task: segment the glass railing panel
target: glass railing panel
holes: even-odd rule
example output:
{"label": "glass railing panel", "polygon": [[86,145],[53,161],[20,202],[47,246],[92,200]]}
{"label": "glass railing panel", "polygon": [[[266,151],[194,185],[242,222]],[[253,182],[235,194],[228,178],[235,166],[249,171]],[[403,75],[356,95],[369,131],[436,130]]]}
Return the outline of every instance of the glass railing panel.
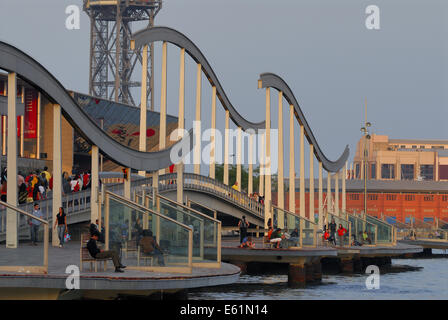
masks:
{"label": "glass railing panel", "polygon": [[428,223],[422,220],[413,217],[412,221],[411,228],[415,233],[416,240],[447,240],[448,238],[447,230],[437,228],[437,225],[434,223]]}
{"label": "glass railing panel", "polygon": [[317,232],[317,225],[311,221],[308,220],[297,215],[277,207],[273,206],[273,225],[274,229],[281,228],[283,233],[284,232],[288,233],[291,237],[284,240],[284,246],[299,246],[317,246],[316,230]]}
{"label": "glass railing panel", "polygon": [[[119,198],[115,198],[107,194],[106,199],[107,205],[103,206],[105,211],[107,206],[109,210],[109,249],[114,250],[120,254],[122,259],[122,263],[131,267],[151,267],[155,266],[163,268],[176,268],[180,267],[187,268],[191,268],[190,261],[190,247],[189,238],[192,231],[186,226],[178,223],[167,218],[162,215],[158,215],[146,209],[129,203]],[[155,251],[148,243],[152,241],[151,237],[157,241],[158,247]]]}
{"label": "glass railing panel", "polygon": [[220,239],[220,223],[219,221],[195,211],[185,206],[180,205],[173,201],[161,197],[157,197],[157,202],[154,204],[152,197],[148,195],[147,198],[148,198],[147,202],[150,208],[190,227],[193,229],[193,263],[216,263],[220,262],[220,258],[218,255],[219,250],[218,250]]}
{"label": "glass railing panel", "polygon": [[48,255],[49,235],[50,227],[43,214],[39,214],[33,215],[33,210],[28,213],[22,210],[6,204],[0,202],[0,270],[21,273],[48,273]]}
{"label": "glass railing panel", "polygon": [[367,215],[366,220],[367,222],[371,223],[377,227],[377,243],[381,243],[385,244],[392,243],[394,240],[393,231],[394,233],[393,226],[389,224],[384,221],[378,219]]}

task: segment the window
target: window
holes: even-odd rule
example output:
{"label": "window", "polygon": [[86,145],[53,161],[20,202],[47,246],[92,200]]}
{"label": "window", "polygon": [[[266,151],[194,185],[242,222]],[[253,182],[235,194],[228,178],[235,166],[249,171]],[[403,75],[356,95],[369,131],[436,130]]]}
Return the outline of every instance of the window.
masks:
{"label": "window", "polygon": [[432,223],[434,222],[434,218],[432,217],[425,217],[424,216],[423,221],[427,223]]}
{"label": "window", "polygon": [[434,196],[432,195],[425,195],[424,197],[424,201],[434,201]]}
{"label": "window", "polygon": [[412,149],[417,149],[417,146],[416,145],[412,145]]}
{"label": "window", "polygon": [[421,165],[420,168],[420,176],[421,176],[423,180],[434,180],[434,165]]}
{"label": "window", "polygon": [[381,178],[384,179],[395,179],[395,165],[393,164],[382,164],[381,167]]}
{"label": "window", "polygon": [[442,180],[448,180],[448,165],[439,165],[439,179]]}
{"label": "window", "polygon": [[405,145],[401,145],[400,147],[401,149],[405,149],[407,147]]}
{"label": "window", "polygon": [[413,195],[405,195],[405,201],[415,201],[415,196]]}
{"label": "window", "polygon": [[371,200],[375,201],[378,200],[378,195],[376,194],[368,194],[368,199]]}
{"label": "window", "polygon": [[355,176],[356,178],[360,178],[360,165],[358,162],[355,167]]}
{"label": "window", "polygon": [[393,195],[390,194],[386,195],[386,200],[391,201],[395,201],[396,199],[396,195]]}
{"label": "window", "polygon": [[401,167],[401,180],[414,180],[414,165],[412,164],[402,164]]}
{"label": "window", "polygon": [[359,194],[349,194],[349,199],[352,200],[359,200]]}
{"label": "window", "polygon": [[371,179],[376,179],[376,164],[374,163],[372,164],[371,165]]}
{"label": "window", "polygon": [[425,147],[426,146],[422,145],[421,144],[420,149],[425,149]]}
{"label": "window", "polygon": [[447,202],[448,200],[448,195],[442,195],[442,201]]}

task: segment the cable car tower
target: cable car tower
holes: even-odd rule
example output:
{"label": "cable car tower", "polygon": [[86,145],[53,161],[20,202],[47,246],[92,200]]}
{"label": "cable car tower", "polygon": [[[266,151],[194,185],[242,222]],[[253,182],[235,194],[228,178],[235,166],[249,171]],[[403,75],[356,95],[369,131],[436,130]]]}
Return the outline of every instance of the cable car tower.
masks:
{"label": "cable car tower", "polygon": [[[140,90],[135,89],[140,87],[141,74],[133,76],[134,70],[138,61],[142,62],[142,51],[134,51],[130,49],[130,43],[133,25],[147,22],[147,27],[153,26],[155,17],[162,7],[162,0],[84,0],[84,10],[90,18],[90,55],[89,94],[94,96],[128,104],[135,105],[140,99],[133,99],[133,93],[140,95]],[[151,111],[154,107],[154,101],[152,93],[153,83],[152,75],[154,65],[153,54],[155,45],[151,44],[147,60],[151,62],[147,75],[148,88],[147,93]],[[145,26],[139,26],[139,30]]]}

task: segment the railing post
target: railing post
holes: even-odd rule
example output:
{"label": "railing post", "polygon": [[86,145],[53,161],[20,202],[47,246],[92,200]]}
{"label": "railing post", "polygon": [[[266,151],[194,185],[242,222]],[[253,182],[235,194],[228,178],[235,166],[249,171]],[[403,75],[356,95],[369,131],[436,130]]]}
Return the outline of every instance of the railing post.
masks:
{"label": "railing post", "polygon": [[109,250],[109,237],[110,225],[109,221],[110,207],[110,198],[109,194],[105,194],[105,203],[104,207],[105,211],[105,223],[104,221],[105,229],[105,250]]}
{"label": "railing post", "polygon": [[43,265],[46,271],[47,274],[48,272],[48,260],[49,242],[49,224],[44,224],[44,250],[43,261]]}

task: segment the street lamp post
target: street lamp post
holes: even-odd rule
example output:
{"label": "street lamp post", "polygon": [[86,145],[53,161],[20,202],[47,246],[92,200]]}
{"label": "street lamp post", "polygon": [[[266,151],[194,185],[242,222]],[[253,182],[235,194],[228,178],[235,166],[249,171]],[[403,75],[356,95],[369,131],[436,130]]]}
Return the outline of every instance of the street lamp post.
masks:
{"label": "street lamp post", "polygon": [[371,127],[371,123],[367,121],[367,103],[366,101],[366,105],[365,120],[364,125],[361,129],[361,131],[364,137],[364,148],[363,152],[364,170],[364,220],[366,219],[367,211],[367,167],[368,169],[367,162],[367,154],[368,156],[367,146],[368,140],[372,139],[371,138],[369,130],[369,127]]}

